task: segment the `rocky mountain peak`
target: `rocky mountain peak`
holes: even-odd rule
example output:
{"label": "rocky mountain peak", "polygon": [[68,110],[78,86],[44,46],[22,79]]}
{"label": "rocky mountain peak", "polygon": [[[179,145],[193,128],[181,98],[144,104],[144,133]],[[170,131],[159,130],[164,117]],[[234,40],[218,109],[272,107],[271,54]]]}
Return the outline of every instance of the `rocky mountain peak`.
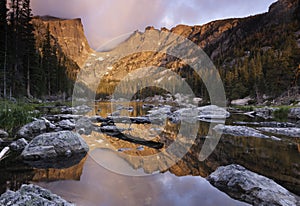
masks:
{"label": "rocky mountain peak", "polygon": [[278,0],[278,1],[274,3],[269,7],[269,11],[268,14],[274,18],[281,18],[281,20],[284,20],[289,18],[292,17],[299,6],[299,0]]}
{"label": "rocky mountain peak", "polygon": [[90,47],[84,33],[84,29],[80,18],[74,19],[61,19],[56,17],[48,16],[44,16],[40,17],[35,17],[33,20],[33,25],[35,26],[38,37],[44,32],[43,30],[47,29],[47,25],[49,25],[50,34],[53,37],[60,48],[65,55],[76,63],[80,67],[82,66],[89,55],[93,51]]}

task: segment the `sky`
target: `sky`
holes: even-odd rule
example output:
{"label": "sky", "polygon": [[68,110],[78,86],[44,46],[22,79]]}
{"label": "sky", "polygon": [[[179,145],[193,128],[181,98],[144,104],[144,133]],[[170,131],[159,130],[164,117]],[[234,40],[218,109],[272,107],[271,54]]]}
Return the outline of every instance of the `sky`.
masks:
{"label": "sky", "polygon": [[64,18],[81,18],[84,27],[85,33],[92,48],[98,48],[105,43],[121,35],[138,30],[143,32],[146,26],[153,26],[156,28],[166,27],[171,28],[179,24],[196,25],[201,25],[214,20],[235,17],[244,17],[268,11],[268,7],[277,0],[186,0],[62,0],[31,0],[32,9],[34,15],[49,15]]}

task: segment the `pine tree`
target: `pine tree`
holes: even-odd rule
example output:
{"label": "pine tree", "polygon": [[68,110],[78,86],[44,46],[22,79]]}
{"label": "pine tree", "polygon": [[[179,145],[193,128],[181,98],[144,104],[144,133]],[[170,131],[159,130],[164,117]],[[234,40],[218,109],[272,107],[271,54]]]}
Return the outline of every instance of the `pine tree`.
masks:
{"label": "pine tree", "polygon": [[30,6],[30,0],[23,0],[23,4],[21,12],[22,33],[22,36],[21,36],[24,47],[23,59],[24,77],[26,85],[26,92],[28,97],[32,97],[31,92],[31,84],[37,82],[37,79],[34,77],[38,77],[37,72],[38,74],[38,59],[37,52],[35,46],[34,28],[31,22],[32,18],[32,12]]}
{"label": "pine tree", "polygon": [[11,0],[10,5],[11,5],[9,13],[9,28],[8,32],[10,37],[9,42],[10,53],[9,72],[8,70],[9,76],[9,81],[10,99],[13,95],[17,95],[20,94],[23,88],[23,77],[22,72],[23,74],[23,67],[22,69],[23,64],[22,60],[23,48],[21,36],[22,32],[22,28],[20,18],[21,20],[21,12],[22,4],[21,0]]}
{"label": "pine tree", "polygon": [[8,44],[8,40],[7,35],[8,37],[7,30],[8,27],[7,22],[7,14],[8,10],[6,4],[7,6],[7,1],[5,0],[1,0],[0,3],[0,45],[2,45],[0,48],[0,63],[1,69],[3,68],[1,79],[3,80],[3,85],[0,87],[3,88],[3,97],[6,98],[6,94],[7,88],[6,89],[7,79],[6,77],[7,73],[7,58],[8,50],[7,52]]}

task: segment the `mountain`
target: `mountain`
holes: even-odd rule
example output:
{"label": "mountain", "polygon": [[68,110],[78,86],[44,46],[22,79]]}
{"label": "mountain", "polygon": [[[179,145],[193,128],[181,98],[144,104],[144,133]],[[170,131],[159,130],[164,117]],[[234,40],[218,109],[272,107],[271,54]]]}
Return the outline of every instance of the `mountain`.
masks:
{"label": "mountain", "polygon": [[[288,91],[294,94],[292,101],[299,97],[300,75],[300,9],[298,0],[279,0],[271,5],[268,12],[244,18],[237,18],[214,21],[201,26],[179,25],[169,30],[163,27],[159,30],[152,27],[147,27],[144,32],[135,32],[125,41],[110,51],[104,52],[94,52],[89,47],[84,35],[83,29],[79,19],[71,20],[64,20],[51,17],[38,17],[33,22],[39,32],[41,25],[44,29],[48,23],[53,41],[58,44],[61,51],[71,62],[78,66],[75,70],[77,75],[80,66],[82,83],[87,85],[92,90],[97,90],[98,97],[104,97],[111,94],[119,83],[131,72],[138,71],[138,77],[149,76],[149,70],[138,70],[139,68],[145,68],[150,66],[165,67],[178,74],[195,90],[195,95],[208,98],[206,88],[202,81],[184,61],[161,52],[137,52],[121,56],[134,47],[139,48],[145,46],[150,33],[160,36],[164,32],[171,32],[187,38],[202,48],[211,59],[220,73],[229,100],[252,96],[258,104],[268,98],[273,99]],[[174,84],[172,78],[165,75],[159,70],[150,74],[158,80],[164,80]],[[157,88],[148,89],[146,96],[156,93]],[[133,93],[136,89],[136,82],[131,85],[127,85]],[[170,49],[170,45],[162,45],[161,51],[166,51]],[[165,36],[160,42],[167,42],[169,37]],[[150,41],[150,44],[158,44]]]}
{"label": "mountain", "polygon": [[75,62],[80,66],[82,66],[85,60],[89,55],[92,51],[85,36],[83,26],[80,19],[59,19],[54,17],[46,16],[41,17],[37,17],[33,19],[33,23],[35,26],[37,32],[41,32],[40,26],[44,25],[44,28],[46,28],[46,25],[49,24],[50,33],[57,43],[64,54]]}
{"label": "mountain", "polygon": [[75,80],[77,74],[87,58],[93,51],[90,47],[84,33],[84,29],[82,24],[81,19],[61,19],[56,17],[48,16],[37,16],[33,18],[32,23],[35,29],[35,34],[37,47],[41,50],[43,46],[46,36],[47,30],[49,30],[51,37],[51,43],[52,47],[56,47],[57,50],[61,59],[64,59],[68,74],[71,79]]}

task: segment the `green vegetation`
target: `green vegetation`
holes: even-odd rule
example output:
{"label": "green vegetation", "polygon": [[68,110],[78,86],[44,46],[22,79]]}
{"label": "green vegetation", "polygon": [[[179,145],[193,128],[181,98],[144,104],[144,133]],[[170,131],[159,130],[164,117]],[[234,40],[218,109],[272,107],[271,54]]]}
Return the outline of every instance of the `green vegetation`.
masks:
{"label": "green vegetation", "polygon": [[[2,129],[8,132],[11,138],[12,137],[13,137],[18,129],[28,123],[33,121],[33,118],[38,118],[43,115],[45,111],[44,112],[41,108],[44,107],[53,107],[53,108],[50,113],[56,114],[60,112],[60,110],[59,106],[72,106],[72,102],[64,102],[63,104],[60,102],[35,103],[27,103],[29,102],[22,100],[17,101],[19,102],[5,101],[0,101],[0,129]],[[36,110],[39,109],[40,108],[40,110]]]}
{"label": "green vegetation", "polygon": [[26,124],[30,122],[35,118],[40,116],[40,114],[34,111],[36,105],[34,104],[19,103],[15,103],[8,101],[1,101],[0,104],[0,109],[1,107],[0,114],[0,128],[8,132],[9,133],[11,137],[13,137],[16,131],[21,127]]}
{"label": "green vegetation", "polygon": [[297,44],[295,33],[299,28],[299,25],[294,20],[289,23],[284,23],[276,25],[270,25],[248,33],[247,37],[243,39],[225,52],[216,61],[221,75],[224,82],[227,96],[230,100],[235,99],[243,98],[247,96],[251,96],[255,98],[258,103],[261,103],[263,94],[265,94],[274,98],[295,87],[300,87],[299,75],[300,57],[300,50]]}
{"label": "green vegetation", "polygon": [[275,111],[274,114],[275,119],[279,121],[287,121],[288,119],[288,117],[289,111],[291,107],[289,106],[282,106],[277,108],[279,109]]}

